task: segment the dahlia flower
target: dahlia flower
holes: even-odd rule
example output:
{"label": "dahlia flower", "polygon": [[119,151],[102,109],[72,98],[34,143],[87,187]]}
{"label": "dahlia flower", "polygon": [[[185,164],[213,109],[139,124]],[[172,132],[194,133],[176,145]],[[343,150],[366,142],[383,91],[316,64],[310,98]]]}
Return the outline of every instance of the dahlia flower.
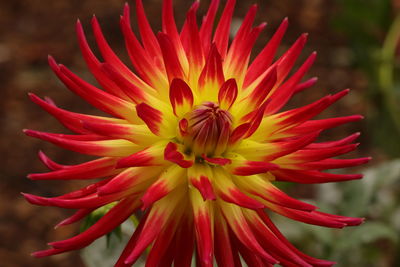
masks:
{"label": "dahlia flower", "polygon": [[345,159],[332,158],[356,149],[357,145],[352,143],[360,134],[356,133],[340,140],[328,142],[315,142],[321,131],[346,123],[359,120],[362,116],[349,116],[325,119],[312,119],[318,114],[347,94],[349,90],[339,92],[302,107],[284,111],[280,110],[293,95],[315,84],[316,78],[301,81],[315,60],[316,52],[312,53],[293,74],[289,75],[306,42],[307,34],[302,34],[283,55],[274,61],[275,54],[288,25],[288,19],[284,20],[261,52],[250,62],[251,50],[257,38],[265,27],[265,23],[252,27],[257,7],[252,5],[233,40],[229,45],[229,35],[235,0],[228,0],[214,32],[214,21],[220,0],[213,0],[199,27],[196,21],[197,1],[190,7],[182,29],[178,31],[173,15],[172,0],[163,0],[162,31],[157,34],[153,33],[147,20],[141,0],[137,0],[135,9],[141,41],[134,34],[130,25],[129,6],[125,7],[120,23],[134,71],[127,67],[112,51],[103,35],[97,19],[93,17],[91,24],[103,61],[97,58],[89,46],[80,22],[76,24],[79,45],[88,67],[102,89],[88,83],[49,56],[49,64],[56,75],[69,89],[97,108],[107,113],[110,117],[94,116],[71,112],[56,106],[52,100],[29,94],[32,100],[76,134],[60,134],[26,130],[26,134],[79,153],[98,156],[95,160],[72,166],[62,165],[54,162],[40,151],[39,157],[51,172],[30,174],[29,178],[35,180],[89,180],[94,182],[84,188],[53,198],[23,194],[31,204],[77,209],[76,213],[59,223],[58,227],[79,221],[101,207],[110,205],[105,215],[85,231],[69,239],[49,243],[50,249],[33,253],[37,258],[82,248],[110,232],[134,214],[138,214],[140,221],[115,266],[130,266],[150,247],[145,266],[190,266],[194,252],[198,266],[213,266],[214,258],[219,266],[241,266],[241,258],[250,266],[271,266],[278,263],[285,266],[331,266],[333,262],[317,259],[302,253],[289,243],[269,218],[268,213],[273,212],[304,223],[336,228],[359,225],[364,219],[331,215],[317,210],[316,206],[292,198],[279,189],[273,182],[280,181],[308,184],[343,181],[362,178],[358,175],[326,173],[322,170],[354,166],[367,162],[369,158]]}

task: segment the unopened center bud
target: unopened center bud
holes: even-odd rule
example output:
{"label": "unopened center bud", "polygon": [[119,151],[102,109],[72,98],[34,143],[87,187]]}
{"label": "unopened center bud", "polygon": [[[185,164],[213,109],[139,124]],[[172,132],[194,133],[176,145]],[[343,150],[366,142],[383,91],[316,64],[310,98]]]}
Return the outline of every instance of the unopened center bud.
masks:
{"label": "unopened center bud", "polygon": [[194,107],[194,108],[188,115],[188,134],[185,136],[184,141],[185,145],[191,148],[194,153],[199,156],[205,154],[208,156],[217,156],[225,151],[230,136],[232,121],[232,116],[228,111],[220,109],[218,105],[212,102],[205,102],[200,105]]}

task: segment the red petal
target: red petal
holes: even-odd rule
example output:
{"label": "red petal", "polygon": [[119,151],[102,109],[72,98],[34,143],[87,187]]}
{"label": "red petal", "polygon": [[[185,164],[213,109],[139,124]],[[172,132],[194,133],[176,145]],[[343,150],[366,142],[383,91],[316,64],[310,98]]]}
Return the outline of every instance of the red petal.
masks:
{"label": "red petal", "polygon": [[88,245],[98,238],[108,233],[121,224],[140,206],[140,203],[135,196],[122,200],[117,204],[108,212],[98,220],[95,224],[90,227],[85,231],[71,238],[66,240],[48,243],[55,248],[62,249],[79,249]]}
{"label": "red petal", "polygon": [[188,168],[192,166],[194,162],[192,161],[194,160],[186,160],[184,154],[179,151],[178,150],[178,145],[172,142],[170,142],[166,147],[164,152],[164,156],[165,160],[167,160],[173,162],[177,164],[181,167],[184,168]]}
{"label": "red petal", "polygon": [[229,38],[229,34],[230,26],[236,1],[234,0],[228,0],[226,4],[215,32],[213,42],[215,42],[217,48],[222,58],[225,58],[227,50]]}
{"label": "red petal", "polygon": [[190,87],[183,80],[176,78],[172,80],[170,87],[169,95],[171,104],[173,108],[174,114],[178,116],[178,117],[182,116],[192,108],[194,99],[193,98],[193,94]]}
{"label": "red petal", "polygon": [[239,165],[240,166],[234,168],[232,172],[233,174],[241,176],[247,176],[256,174],[265,173],[271,170],[273,170],[279,168],[279,166],[275,164],[267,162],[253,161],[246,161]]}
{"label": "red petal", "polygon": [[141,103],[141,104],[136,105],[136,110],[137,114],[154,134],[158,135],[159,134],[162,121],[162,118],[163,114],[158,110],[152,107],[145,103]]}
{"label": "red petal", "polygon": [[181,65],[179,58],[172,41],[171,42],[170,36],[164,33],[159,32],[157,36],[162,52],[163,58],[164,58],[164,62],[168,77],[169,82],[171,83],[171,81],[175,78],[185,79],[187,77],[186,76]]}
{"label": "red petal", "polygon": [[200,30],[199,35],[200,33],[200,39],[202,43],[204,53],[208,55],[209,49],[210,51],[211,38],[215,16],[217,12],[219,4],[219,0],[212,0],[208,9],[207,13],[203,19]]}
{"label": "red petal", "polygon": [[237,84],[235,79],[229,79],[222,85],[219,91],[218,97],[219,105],[221,109],[229,110],[237,98],[238,92]]}
{"label": "red petal", "polygon": [[288,20],[286,17],[282,22],[278,29],[263,50],[259,53],[250,66],[246,74],[244,85],[245,88],[258,78],[261,74],[265,72],[271,64],[280,43],[285,33],[288,26]]}

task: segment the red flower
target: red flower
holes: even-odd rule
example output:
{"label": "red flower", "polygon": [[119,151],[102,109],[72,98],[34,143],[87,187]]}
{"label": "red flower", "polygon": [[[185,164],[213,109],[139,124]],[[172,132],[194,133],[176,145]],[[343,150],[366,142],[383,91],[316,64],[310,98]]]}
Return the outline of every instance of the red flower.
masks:
{"label": "red flower", "polygon": [[80,48],[90,70],[104,90],[99,89],[81,79],[64,66],[49,58],[50,67],[68,88],[97,108],[110,114],[113,118],[79,114],[61,109],[50,100],[43,100],[32,94],[30,98],[76,134],[68,135],[25,130],[27,135],[39,138],[79,153],[100,156],[96,160],[73,166],[66,166],[55,163],[40,152],[40,157],[51,172],[28,175],[33,180],[103,179],[84,188],[59,197],[49,198],[23,194],[28,201],[38,205],[77,209],[76,213],[59,224],[61,226],[79,221],[96,209],[110,203],[115,204],[103,217],[87,230],[69,239],[50,243],[53,248],[33,254],[39,258],[85,247],[98,238],[110,232],[138,210],[145,211],[140,223],[115,266],[131,266],[148,246],[152,246],[145,266],[171,266],[189,266],[195,250],[200,266],[212,266],[215,258],[219,266],[240,266],[239,254],[251,266],[270,266],[277,263],[287,266],[331,266],[332,262],[316,259],[302,253],[289,243],[269,219],[265,209],[302,222],[336,228],[361,224],[362,219],[331,215],[318,211],[315,206],[293,199],[273,185],[275,180],[308,184],[360,179],[361,175],[334,174],[321,172],[326,169],[349,167],[367,162],[369,158],[347,159],[332,159],[357,147],[352,142],[358,137],[358,133],[338,141],[314,143],[321,131],[349,122],[360,120],[361,115],[318,120],[311,120],[318,114],[347,94],[348,90],[327,96],[309,105],[287,111],[279,111],[293,95],[314,85],[316,78],[302,82],[303,77],[314,61],[317,53],[312,53],[290,78],[290,72],[306,42],[307,35],[301,35],[288,51],[274,62],[274,56],[288,25],[286,18],[260,54],[249,64],[250,53],[257,38],[267,24],[252,27],[257,7],[251,7],[233,41],[228,45],[229,31],[235,0],[228,0],[214,34],[212,32],[219,1],[213,0],[200,28],[196,22],[197,0],[192,6],[182,29],[179,33],[174,20],[171,0],[163,1],[162,32],[154,35],[145,16],[141,0],[136,0],[136,14],[142,42],[138,41],[130,26],[129,9],[126,5],[120,23],[130,57],[135,68],[134,73],[121,62],[107,44],[95,17],[92,21],[93,31],[104,61],[100,61],[90,49],[79,21],[76,26]]}

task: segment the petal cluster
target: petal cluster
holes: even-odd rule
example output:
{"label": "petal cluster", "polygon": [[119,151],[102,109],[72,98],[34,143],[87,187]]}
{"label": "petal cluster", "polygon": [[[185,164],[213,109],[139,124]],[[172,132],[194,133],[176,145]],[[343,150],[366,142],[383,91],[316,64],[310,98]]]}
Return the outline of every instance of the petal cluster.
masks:
{"label": "petal cluster", "polygon": [[307,184],[343,181],[361,178],[361,175],[337,174],[322,172],[327,169],[350,167],[366,163],[370,158],[344,159],[333,158],[356,149],[359,132],[340,140],[328,142],[315,142],[322,131],[350,122],[360,120],[360,115],[317,120],[313,118],[347,94],[348,90],[327,96],[306,106],[286,111],[280,111],[292,96],[315,84],[315,78],[303,81],[304,76],[315,60],[316,53],[312,53],[296,70],[292,70],[306,42],[307,34],[302,34],[283,55],[276,59],[276,52],[288,26],[288,19],[284,20],[261,52],[250,62],[251,49],[266,24],[253,26],[257,7],[252,5],[234,39],[229,43],[230,27],[235,1],[228,0],[219,20],[215,22],[220,0],[213,0],[201,24],[197,25],[198,0],[189,9],[182,29],[178,31],[173,15],[172,0],[163,0],[162,31],[154,35],[146,17],[141,0],[135,0],[135,6],[140,41],[131,28],[129,8],[126,4],[120,23],[134,71],[127,67],[113,52],[104,37],[96,17],[92,18],[92,27],[102,60],[95,55],[87,41],[81,23],[77,21],[76,28],[80,48],[88,67],[102,89],[96,87],[83,80],[49,56],[50,67],[66,87],[95,107],[111,116],[105,117],[75,113],[56,106],[53,101],[30,94],[32,100],[75,134],[60,134],[26,130],[26,134],[79,153],[98,156],[95,160],[72,166],[62,165],[54,162],[40,151],[39,156],[50,172],[30,174],[29,178],[35,180],[91,180],[91,184],[84,188],[61,196],[50,198],[24,194],[25,198],[33,204],[78,210],[75,214],[59,223],[58,227],[78,222],[100,207],[110,204],[114,205],[103,217],[85,231],[69,239],[50,243],[50,249],[33,253],[37,258],[82,248],[116,228],[133,214],[141,214],[140,222],[115,266],[131,266],[150,247],[145,266],[190,266],[194,252],[198,266],[213,266],[214,258],[219,266],[241,266],[241,258],[250,266],[271,266],[278,263],[284,266],[331,266],[333,262],[316,259],[302,253],[289,243],[268,217],[268,210],[304,223],[337,228],[358,225],[363,219],[332,215],[318,211],[317,207],[290,197],[273,184],[275,180]]}

